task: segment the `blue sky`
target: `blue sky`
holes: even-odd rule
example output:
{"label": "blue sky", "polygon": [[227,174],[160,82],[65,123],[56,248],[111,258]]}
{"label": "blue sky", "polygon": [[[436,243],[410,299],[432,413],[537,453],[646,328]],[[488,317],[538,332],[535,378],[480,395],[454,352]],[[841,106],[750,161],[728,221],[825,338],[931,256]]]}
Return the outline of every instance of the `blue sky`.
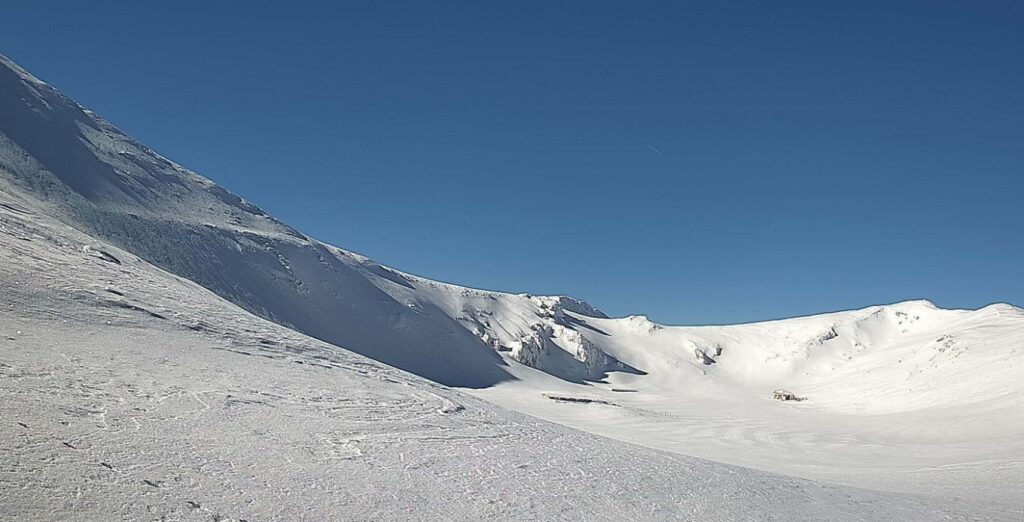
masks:
{"label": "blue sky", "polygon": [[234,190],[312,236],[424,276],[490,289],[577,295],[616,315],[643,313],[663,322],[689,324],[750,321],[925,297],[947,307],[974,307],[1000,300],[1024,305],[1024,4],[1015,1],[795,2],[258,2],[58,2],[35,0],[0,5],[0,51],[162,153]]}

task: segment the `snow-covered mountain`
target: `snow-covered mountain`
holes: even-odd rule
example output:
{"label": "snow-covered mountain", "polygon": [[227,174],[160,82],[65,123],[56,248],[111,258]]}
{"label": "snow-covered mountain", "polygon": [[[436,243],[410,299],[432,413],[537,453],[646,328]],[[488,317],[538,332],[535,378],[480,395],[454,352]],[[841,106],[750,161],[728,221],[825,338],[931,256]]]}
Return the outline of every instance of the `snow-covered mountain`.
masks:
{"label": "snow-covered mountain", "polygon": [[[432,281],[389,269],[363,256],[316,241],[283,224],[248,201],[152,151],[5,58],[0,58],[0,160],[9,189],[46,202],[65,222],[135,254],[164,269],[194,281],[251,312],[291,328],[442,383],[474,387],[488,386],[509,378],[505,363],[515,361],[569,380],[598,380],[611,371],[641,373],[684,353],[701,367],[716,361],[723,343],[731,348],[718,365],[704,370],[774,384],[804,358],[820,362],[818,343],[828,347],[843,346],[850,356],[861,352],[862,342],[885,345],[894,329],[838,315],[829,319],[771,323],[752,330],[778,340],[766,345],[760,337],[749,350],[739,341],[678,337],[677,342],[657,342],[655,352],[635,332],[662,328],[638,318],[630,318],[617,336],[594,336],[585,318],[606,318],[596,307],[569,297],[540,297],[481,291]],[[915,311],[926,325],[942,326],[942,312],[933,308]],[[628,336],[630,346],[646,347],[633,355],[622,347]],[[885,323],[888,312],[880,311],[874,322]],[[623,356],[640,363],[631,367],[619,361]],[[669,339],[670,329],[650,339]],[[712,329],[703,331],[741,332],[746,330]]]}
{"label": "snow-covered mountain", "polygon": [[[0,164],[8,190],[43,200],[65,222],[133,253],[162,268],[196,282],[249,311],[283,325],[445,384],[480,387],[509,378],[500,354],[572,379],[593,378],[619,366],[564,324],[564,309],[603,317],[594,307],[567,297],[539,298],[476,291],[437,283],[401,274],[359,255],[316,241],[281,223],[251,203],[195,173],[160,156],[8,60],[0,56]],[[508,312],[497,323],[480,314]]]}
{"label": "snow-covered mountain", "polygon": [[0,198],[0,386],[0,521],[104,520],[608,520],[623,517],[646,520],[784,520],[933,519],[967,515],[985,506],[936,505],[923,499],[821,484],[635,446],[530,418],[258,318],[206,290],[54,219],[46,207],[3,190]]}
{"label": "snow-covered mountain", "polygon": [[[590,304],[567,296],[538,296],[471,289],[403,273],[356,254],[312,239],[268,215],[257,206],[147,148],[0,55],[0,239],[5,313],[0,321],[7,355],[0,368],[7,379],[5,411],[57,433],[63,409],[81,409],[71,447],[95,439],[116,446],[132,443],[131,427],[154,440],[157,421],[186,419],[191,427],[207,422],[244,440],[248,452],[274,452],[273,495],[287,510],[273,512],[273,501],[253,512],[278,517],[300,507],[286,498],[296,461],[327,474],[326,460],[365,480],[363,496],[396,484],[432,501],[418,515],[580,518],[593,510],[559,504],[556,492],[591,487],[611,494],[580,496],[594,508],[616,504],[636,518],[697,519],[941,518],[966,513],[1009,518],[1024,513],[1024,496],[1014,489],[1024,475],[1024,310],[1003,303],[976,310],[943,310],[924,300],[748,325],[680,327],[658,325],[641,316],[610,318]],[[485,459],[497,505],[485,508],[467,492],[488,496],[462,476],[454,493],[423,489],[431,473],[452,477],[476,464]],[[130,471],[162,469],[182,491],[200,492],[210,477],[173,458],[173,469],[150,463]],[[900,498],[806,482],[679,457],[683,454],[850,486],[899,491]],[[219,441],[198,449],[180,429],[169,447],[213,466],[225,449]],[[529,420],[428,381],[462,388],[493,403],[651,450]],[[470,440],[451,462],[431,461],[421,440]],[[574,470],[546,468],[541,477],[525,471],[503,487],[497,477],[538,461],[561,462]],[[95,451],[69,458],[77,465],[112,455],[128,460],[130,454],[89,443]],[[292,426],[269,411],[249,411],[262,403],[315,426],[317,433]],[[217,411],[243,407],[250,432],[216,417]],[[157,346],[166,371],[131,341],[136,334]],[[357,514],[393,518],[410,503],[377,506]],[[101,392],[100,377],[142,392],[129,396]],[[301,457],[261,439],[264,435],[301,443]],[[99,495],[121,495],[89,475],[85,489]],[[7,426],[1,440],[45,440]],[[393,483],[371,473],[373,466],[407,473]],[[90,361],[69,374],[56,357]],[[35,492],[12,497],[19,506],[42,502]],[[344,484],[322,476],[317,487],[334,492]],[[772,391],[784,389],[800,401],[772,401]],[[303,496],[316,514],[330,513],[328,505]],[[142,410],[145,416],[110,407],[110,399]],[[20,445],[13,453],[24,463],[38,456]],[[644,483],[639,497],[621,488],[630,482]],[[240,449],[231,455],[254,467],[253,456]],[[509,498],[542,497],[525,509]],[[540,491],[547,479],[563,484],[553,491]],[[916,495],[927,495],[935,507],[923,508]],[[243,478],[218,476],[238,489]],[[728,508],[706,496],[729,496]],[[385,427],[368,428],[377,418],[390,419]],[[360,408],[344,409],[353,394]],[[126,367],[133,377],[118,374],[114,365]],[[157,485],[162,507],[171,501]],[[758,500],[737,499],[749,490]],[[185,368],[203,377],[191,382]],[[651,512],[636,502],[646,496]]]}

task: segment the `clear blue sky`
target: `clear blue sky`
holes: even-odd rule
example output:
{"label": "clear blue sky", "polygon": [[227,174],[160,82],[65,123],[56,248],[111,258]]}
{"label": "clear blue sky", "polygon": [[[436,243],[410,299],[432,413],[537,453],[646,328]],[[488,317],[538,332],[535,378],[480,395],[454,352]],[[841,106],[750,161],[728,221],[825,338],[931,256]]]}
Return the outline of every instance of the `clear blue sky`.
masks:
{"label": "clear blue sky", "polygon": [[615,314],[643,313],[669,323],[736,322],[840,309],[913,298],[928,298],[943,306],[974,307],[998,300],[1024,305],[1024,7],[1019,1],[788,2],[477,2],[31,1],[0,5],[0,50],[160,152],[241,194],[312,236],[420,275],[489,289],[577,295]]}

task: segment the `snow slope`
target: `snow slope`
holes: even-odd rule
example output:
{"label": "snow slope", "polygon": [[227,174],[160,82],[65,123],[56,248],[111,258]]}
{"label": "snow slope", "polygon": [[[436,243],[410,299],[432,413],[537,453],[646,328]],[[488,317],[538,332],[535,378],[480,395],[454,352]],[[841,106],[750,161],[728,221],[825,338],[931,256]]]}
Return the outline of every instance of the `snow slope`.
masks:
{"label": "snow slope", "polygon": [[[566,298],[535,297],[474,290],[399,274],[409,284],[401,287],[386,279],[374,282],[405,304],[438,307],[503,354],[515,379],[470,392],[503,406],[609,437],[654,448],[818,480],[944,498],[980,500],[1024,518],[1024,391],[1024,310],[1007,304],[994,304],[978,310],[943,310],[926,301],[913,301],[814,316],[742,325],[683,327],[661,326],[641,316],[612,319],[587,304]],[[774,389],[785,389],[805,400],[785,403],[770,399]],[[550,400],[549,395],[600,401],[583,405]]]}
{"label": "snow slope", "polygon": [[[401,274],[410,284],[402,290],[387,280],[375,282],[404,303],[428,303],[441,309],[500,351],[515,379],[470,392],[506,407],[616,439],[683,454],[836,483],[947,498],[980,500],[1024,518],[1024,382],[1024,309],[999,303],[976,310],[944,310],[927,301],[911,301],[850,311],[744,325],[677,327],[659,325],[641,316],[612,319],[587,304],[566,298],[547,298],[473,290]],[[775,389],[786,389],[804,400],[781,403],[770,398]],[[551,395],[598,401],[585,405],[550,400]]]}
{"label": "snow slope", "polygon": [[[398,272],[360,255],[310,239],[209,180],[162,157],[0,55],[0,212],[4,217],[4,255],[20,261],[3,264],[4,327],[30,333],[34,341],[3,352],[52,390],[72,386],[65,366],[49,366],[35,359],[79,349],[91,356],[83,386],[96,387],[94,373],[130,368],[132,379],[121,384],[149,391],[168,385],[207,404],[205,379],[217,381],[221,407],[235,407],[227,388],[252,385],[252,375],[285,390],[338,384],[334,393],[370,394],[362,404],[378,420],[392,414],[367,404],[390,404],[398,390],[350,375],[320,374],[316,361],[292,354],[300,345],[332,360],[359,361],[355,374],[371,366],[382,381],[435,390],[455,405],[434,408],[443,411],[471,402],[501,428],[501,438],[522,446],[480,441],[450,463],[436,463],[411,480],[418,489],[431,473],[456,481],[456,491],[415,494],[432,499],[421,510],[404,494],[398,502],[359,512],[353,500],[342,504],[362,516],[398,517],[399,510],[474,518],[487,515],[580,518],[555,497],[568,496],[563,486],[541,493],[538,485],[555,481],[621,492],[608,499],[639,518],[769,518],[776,515],[738,499],[736,507],[723,507],[717,491],[714,511],[668,484],[731,484],[763,498],[786,494],[756,487],[790,480],[677,456],[688,455],[849,486],[897,491],[905,498],[866,505],[825,494],[804,500],[836,503],[837,512],[815,511],[800,500],[780,518],[936,518],[955,512],[1010,519],[1024,516],[1024,498],[1016,484],[1024,483],[1024,313],[1011,305],[994,305],[977,311],[943,310],[921,301],[748,325],[667,328],[640,316],[613,319],[579,299],[474,290]],[[246,438],[233,458],[254,459],[247,451],[277,454],[281,442],[302,440],[309,455],[319,451],[306,432],[280,416],[338,431],[305,391],[288,391],[291,402],[257,399],[280,407],[253,413],[247,422],[277,426],[278,441],[257,440],[208,411],[192,408],[182,417]],[[579,481],[552,467],[549,474],[518,477],[492,512],[466,497],[479,493],[460,466],[498,470],[489,482],[519,465],[503,459],[509,449],[561,464],[564,454],[580,458]],[[409,440],[384,434],[421,421],[431,424],[447,447],[464,426],[447,413],[437,418],[401,413],[378,430],[355,408],[336,422],[358,424],[379,453]],[[504,407],[615,439],[656,449],[652,452],[525,419],[330,346],[349,350],[438,383],[459,387]],[[40,407],[42,384],[3,403],[20,416],[61,414]],[[396,484],[359,467],[348,469],[371,491]],[[137,352],[136,335],[184,371],[172,370]],[[939,511],[899,512],[916,497],[929,499]],[[769,399],[773,389],[788,389],[806,401],[781,403]],[[392,460],[360,463],[390,476],[401,467]],[[38,456],[38,440],[15,451],[25,463]],[[38,507],[45,500],[33,490],[13,503]],[[302,496],[316,514],[339,506]],[[204,430],[209,439],[208,457],[230,450]],[[176,440],[178,454],[196,451],[183,431]],[[285,488],[298,477],[281,470],[274,487]],[[136,406],[138,397],[101,395],[103,399]],[[195,360],[174,350],[191,345],[206,358]],[[342,488],[334,478],[317,476],[318,488]],[[520,504],[526,494],[562,507]],[[93,499],[116,494],[90,481]],[[693,477],[675,464],[710,466]],[[118,288],[134,277],[140,285],[129,294]],[[106,442],[118,448],[134,440],[127,435]],[[667,465],[622,460],[635,454]],[[27,472],[7,467],[12,485]],[[593,496],[578,497],[611,510],[610,504]],[[656,498],[645,513],[639,499],[650,495]],[[303,465],[330,474],[315,458]],[[74,342],[86,336],[98,336],[103,343]],[[16,429],[0,441],[23,440]],[[198,383],[185,378],[193,370],[204,377]],[[525,448],[530,437],[544,448]],[[437,500],[458,497],[457,507]]]}
{"label": "snow slope", "polygon": [[400,304],[368,281],[361,271],[367,267],[347,253],[312,240],[265,214],[257,207],[200,176],[165,159],[0,56],[0,169],[10,190],[49,203],[49,211],[78,228],[132,252],[162,268],[192,280],[259,316],[440,382],[470,386],[486,386],[508,377],[500,358],[451,319],[441,314],[427,315]]}
{"label": "snow slope", "polygon": [[815,483],[639,447],[535,420],[255,317],[189,281],[160,270],[140,258],[56,221],[45,206],[0,188],[0,439],[0,519],[5,520],[482,520],[607,520],[624,518],[646,520],[934,520],[978,515],[998,517],[1007,513],[970,503],[942,502]]}
{"label": "snow slope", "polygon": [[[552,379],[527,368],[516,369],[521,379],[474,392],[499,404],[600,434],[661,449],[832,482],[933,495],[979,498],[1024,515],[1024,499],[1019,486],[1024,479],[1024,311],[1007,305],[994,305],[978,310],[941,310],[926,302],[917,301],[818,316],[745,325],[696,327],[663,327],[640,317],[609,319],[576,317],[590,326],[579,331],[616,358],[644,371],[646,375],[612,374],[605,381],[581,385]],[[545,392],[606,401],[615,407],[573,408],[543,398]],[[806,400],[798,402],[772,401],[771,392],[781,387]]]}
{"label": "snow slope", "polygon": [[[48,204],[50,212],[69,224],[129,251],[166,270],[196,282],[249,311],[283,325],[448,385],[483,387],[511,378],[495,348],[510,348],[512,358],[574,380],[596,377],[622,366],[558,323],[564,316],[552,316],[553,321],[534,322],[534,314],[558,314],[561,309],[604,316],[590,305],[568,298],[533,298],[440,285],[386,268],[362,256],[311,239],[271,217],[251,203],[195,173],[160,156],[0,55],[0,168],[9,190]],[[482,301],[492,299],[518,319],[502,317],[502,325],[482,336]]]}

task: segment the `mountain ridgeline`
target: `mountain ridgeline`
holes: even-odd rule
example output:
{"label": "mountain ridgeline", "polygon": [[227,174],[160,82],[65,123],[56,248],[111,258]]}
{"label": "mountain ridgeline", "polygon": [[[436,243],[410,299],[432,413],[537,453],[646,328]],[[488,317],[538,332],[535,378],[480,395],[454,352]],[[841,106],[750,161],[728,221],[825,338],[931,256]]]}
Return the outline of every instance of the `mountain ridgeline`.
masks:
{"label": "mountain ridgeline", "polygon": [[[485,332],[475,330],[476,312],[446,310],[414,290],[425,281],[402,275],[358,255],[318,242],[279,222],[248,201],[143,146],[111,124],[0,55],[0,188],[12,197],[29,198],[49,205],[62,221],[179,276],[194,281],[248,311],[298,331],[447,385],[485,387],[510,378],[505,362]],[[579,359],[567,354],[559,364],[560,373],[580,379],[599,375],[611,363],[592,350],[582,350]],[[543,331],[539,338],[531,320],[511,336],[536,338],[533,347],[516,351],[523,361],[535,363],[546,357]],[[577,312],[600,314],[596,309],[574,300],[554,298],[544,303],[548,313],[567,305]],[[541,306],[528,297],[490,293],[491,298],[507,297],[541,313]]]}
{"label": "mountain ridgeline", "polygon": [[[952,379],[969,366],[1016,355],[1012,342],[973,340],[971,332],[1021,331],[1024,312],[1006,304],[965,315],[918,302],[757,324],[699,328],[662,327],[640,316],[610,320],[598,309],[577,299],[484,291],[434,281],[393,270],[360,255],[319,242],[278,221],[252,203],[158,154],[0,55],[0,196],[45,206],[64,223],[199,285],[252,313],[308,335],[446,385],[481,388],[520,378],[520,364],[572,383],[599,382],[614,372],[623,378],[644,377],[649,385],[716,379],[766,389],[778,385],[803,384],[809,388],[833,382],[840,372],[874,372],[878,388],[904,394],[907,382],[924,386],[936,379]],[[926,398],[907,399],[908,406],[974,396],[934,391]],[[988,380],[974,387],[993,397],[1007,392],[1001,381]],[[901,364],[930,354],[904,376]],[[840,400],[836,408],[851,406]]]}

